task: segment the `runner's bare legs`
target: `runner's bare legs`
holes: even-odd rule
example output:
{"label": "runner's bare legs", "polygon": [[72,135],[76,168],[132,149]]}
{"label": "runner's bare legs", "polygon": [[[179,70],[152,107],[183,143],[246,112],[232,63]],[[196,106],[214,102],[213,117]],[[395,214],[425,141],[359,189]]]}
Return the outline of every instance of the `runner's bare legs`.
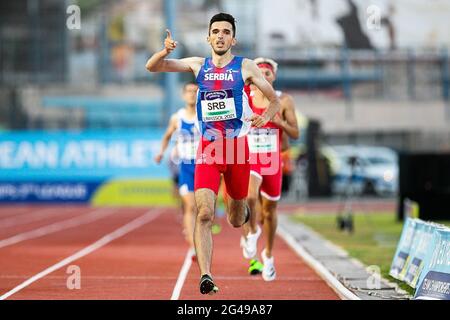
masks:
{"label": "runner's bare legs", "polygon": [[183,203],[184,211],[183,220],[183,224],[185,233],[185,237],[191,248],[194,248],[194,232],[196,216],[196,210],[195,197],[193,192],[189,192],[188,194],[181,196]]}
{"label": "runner's bare legs", "polygon": [[[213,247],[213,242],[211,228],[214,218],[214,213],[215,203],[217,196],[211,189],[202,188],[197,190],[195,193],[195,197],[197,205],[197,216],[194,234],[194,239],[198,264],[202,275],[205,274],[211,275],[211,266]],[[229,198],[228,204],[230,208],[227,213],[228,220],[233,227],[241,227],[244,223],[246,216],[246,199],[237,200]]]}
{"label": "runner's bare legs", "polygon": [[213,244],[211,228],[214,218],[215,201],[217,196],[212,190],[205,188],[195,190],[195,198],[197,206],[197,215],[194,233],[194,240],[197,257],[197,261],[202,275],[206,274],[211,275],[211,265]]}
{"label": "runner's bare legs", "polygon": [[244,225],[243,231],[245,236],[250,232],[255,234],[257,230],[257,213],[259,198],[259,190],[262,182],[261,178],[254,175],[255,174],[250,174],[249,190],[248,193],[247,202],[251,213],[250,217],[249,222]]}
{"label": "runner's bare legs", "polygon": [[231,225],[236,228],[243,226],[244,223],[246,218],[246,199],[237,200],[233,199],[229,196],[229,198],[228,205],[229,209],[227,213],[228,220]]}
{"label": "runner's bare legs", "polygon": [[277,215],[276,211],[277,205],[277,201],[272,201],[262,197],[262,213],[264,234],[266,235],[266,240],[265,253],[268,258],[272,257],[272,253],[273,247],[277,226]]}

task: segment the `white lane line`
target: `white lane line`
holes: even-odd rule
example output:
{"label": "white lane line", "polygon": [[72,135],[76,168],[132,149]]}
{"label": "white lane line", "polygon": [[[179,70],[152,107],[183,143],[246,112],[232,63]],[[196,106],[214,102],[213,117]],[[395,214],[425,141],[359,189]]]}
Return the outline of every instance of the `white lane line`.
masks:
{"label": "white lane line", "polygon": [[183,286],[188,273],[192,263],[192,257],[194,253],[194,249],[190,248],[187,253],[183,264],[181,269],[175,286],[171,297],[170,300],[178,300]]}
{"label": "white lane line", "polygon": [[30,212],[26,214],[18,216],[6,218],[0,220],[0,229],[5,228],[13,227],[45,219],[55,215],[65,215],[69,213],[74,213],[75,211],[74,209],[54,208],[44,208],[46,209],[41,209],[34,212]]}
{"label": "white lane line", "polygon": [[162,209],[151,209],[149,211],[105,236],[88,246],[48,268],[30,278],[6,293],[0,296],[0,300],[4,300],[33,283],[53,272],[87,255],[113,241],[138,228],[139,228],[153,220],[160,215]]}
{"label": "white lane line", "polygon": [[347,288],[337,279],[331,274],[329,270],[325,268],[323,264],[321,263],[311,255],[296,241],[294,237],[287,232],[283,227],[279,225],[277,229],[277,233],[307,264],[329,285],[338,295],[341,299],[348,300],[362,300]]}
{"label": "white lane line", "polygon": [[32,239],[48,235],[57,232],[71,228],[90,223],[103,218],[117,211],[117,209],[102,208],[86,214],[58,222],[48,225],[32,230],[18,234],[11,237],[0,240],[0,249],[23,241]]}

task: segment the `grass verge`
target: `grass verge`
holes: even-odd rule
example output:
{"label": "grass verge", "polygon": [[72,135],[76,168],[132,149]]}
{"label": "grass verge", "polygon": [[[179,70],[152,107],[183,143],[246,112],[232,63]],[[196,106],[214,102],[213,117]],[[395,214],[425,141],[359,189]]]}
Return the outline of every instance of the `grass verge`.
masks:
{"label": "grass verge", "polygon": [[[395,212],[373,212],[369,214],[355,212],[354,216],[354,231],[351,235],[347,232],[343,232],[337,228],[336,215],[328,213],[307,215],[301,214],[292,215],[292,219],[308,226],[332,242],[346,250],[350,256],[356,258],[366,265],[375,265],[380,268],[382,277],[398,284],[403,289],[413,296],[415,290],[404,283],[389,276],[389,271],[403,227],[403,223],[397,221]],[[440,221],[439,223],[450,225],[450,221]]]}

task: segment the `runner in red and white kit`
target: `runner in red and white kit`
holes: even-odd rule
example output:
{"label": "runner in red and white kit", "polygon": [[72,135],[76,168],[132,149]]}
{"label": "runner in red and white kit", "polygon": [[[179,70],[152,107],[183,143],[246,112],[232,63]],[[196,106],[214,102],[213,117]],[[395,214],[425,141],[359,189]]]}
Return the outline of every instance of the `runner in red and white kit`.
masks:
{"label": "runner in red and white kit", "polygon": [[[250,266],[248,270],[250,274],[257,274],[262,272],[262,276],[265,281],[275,280],[276,274],[272,252],[277,224],[276,206],[281,196],[282,177],[281,154],[286,136],[295,140],[299,137],[299,133],[293,98],[287,94],[277,91],[281,104],[280,111],[265,125],[259,128],[252,128],[248,137],[250,153],[250,159],[251,167],[249,189],[247,199],[251,213],[249,222],[244,225],[244,234],[241,239],[241,245],[244,257],[250,259]],[[250,106],[255,114],[263,114],[270,103],[260,90],[252,86]],[[272,85],[275,80],[277,69],[277,63],[271,59],[263,58],[257,58],[255,61],[268,82]],[[263,265],[257,260],[257,241],[262,229],[257,225],[257,206],[260,207],[261,219],[267,244],[261,254]]]}

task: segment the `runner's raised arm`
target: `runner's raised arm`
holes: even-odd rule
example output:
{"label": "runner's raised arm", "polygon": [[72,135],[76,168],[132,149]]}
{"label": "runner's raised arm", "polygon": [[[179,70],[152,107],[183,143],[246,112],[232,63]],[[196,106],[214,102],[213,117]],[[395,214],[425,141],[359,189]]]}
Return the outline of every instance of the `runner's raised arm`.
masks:
{"label": "runner's raised arm", "polygon": [[275,90],[273,88],[270,84],[264,77],[257,65],[253,60],[245,59],[243,65],[243,74],[247,81],[249,81],[257,87],[267,98],[270,102],[270,104],[266,111],[262,115],[254,114],[251,116],[249,120],[252,121],[252,126],[261,127],[268,123],[275,115],[280,109],[280,100],[276,94]]}
{"label": "runner's raised arm", "polygon": [[200,67],[204,63],[204,58],[198,57],[192,57],[180,59],[164,59],[177,47],[177,41],[173,40],[171,35],[170,30],[166,29],[167,35],[164,41],[164,47],[161,51],[157,52],[150,57],[146,64],[146,69],[152,72],[192,72],[196,75]]}

